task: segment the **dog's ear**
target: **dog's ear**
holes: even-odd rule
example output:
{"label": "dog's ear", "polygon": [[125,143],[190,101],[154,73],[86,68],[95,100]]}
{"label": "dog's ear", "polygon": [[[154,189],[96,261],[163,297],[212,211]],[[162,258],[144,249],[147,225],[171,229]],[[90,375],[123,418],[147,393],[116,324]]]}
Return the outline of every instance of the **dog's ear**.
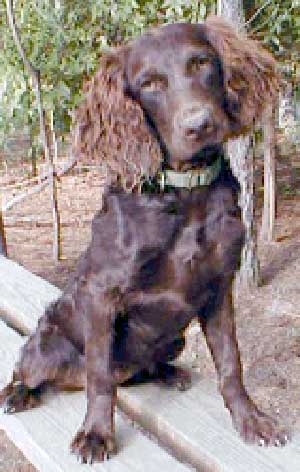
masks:
{"label": "dog's ear", "polygon": [[255,119],[259,119],[265,106],[269,103],[273,102],[277,95],[280,83],[280,78],[276,69],[276,63],[273,57],[256,41],[239,35],[230,24],[225,21],[220,17],[214,16],[209,16],[204,24],[206,38],[218,53],[223,65],[224,81],[227,95],[225,104],[227,112],[231,120],[233,133],[237,135],[242,133],[252,126]]}
{"label": "dog's ear", "polygon": [[130,46],[125,46],[102,56],[98,70],[91,81],[85,87],[85,97],[74,116],[73,151],[78,161],[104,163],[111,182],[118,181],[125,190],[130,190],[139,185],[144,176],[154,175],[160,167],[161,159],[161,153],[159,145],[156,139],[152,134],[145,120],[143,111],[138,103],[126,93],[125,65]]}

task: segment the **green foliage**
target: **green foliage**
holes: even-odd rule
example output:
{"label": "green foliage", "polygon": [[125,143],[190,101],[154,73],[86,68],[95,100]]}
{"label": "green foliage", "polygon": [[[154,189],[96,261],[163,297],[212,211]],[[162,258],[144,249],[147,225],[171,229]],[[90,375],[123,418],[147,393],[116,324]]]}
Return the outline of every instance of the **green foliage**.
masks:
{"label": "green foliage", "polygon": [[294,99],[299,101],[300,85],[300,0],[244,0],[244,3],[247,8],[248,15],[247,20],[247,26],[249,33],[264,43],[275,56],[279,62],[281,71],[285,79],[293,85]]}
{"label": "green foliage", "polygon": [[[71,110],[78,104],[83,81],[95,70],[102,48],[119,43],[140,34],[147,26],[172,21],[198,21],[205,16],[211,0],[200,1],[182,0],[149,1],[145,0],[120,0],[116,2],[112,0],[40,0],[16,0],[14,5],[17,24],[19,29],[23,46],[32,65],[40,71],[44,104],[47,112],[53,110],[56,130],[63,135],[69,131]],[[34,134],[38,135],[38,119],[34,93],[32,92],[30,78],[25,71],[6,22],[5,0],[0,0],[0,37],[2,37],[3,46],[0,56],[0,145],[5,141],[6,137],[16,129],[29,125]]]}
{"label": "green foliage", "polygon": [[293,74],[295,66],[298,70],[297,75],[300,79],[300,71],[299,67],[300,59],[300,0],[257,0],[251,2],[255,4],[255,10],[260,12],[249,25],[249,31],[256,37],[265,43],[273,52],[279,61],[286,64],[288,70]]}

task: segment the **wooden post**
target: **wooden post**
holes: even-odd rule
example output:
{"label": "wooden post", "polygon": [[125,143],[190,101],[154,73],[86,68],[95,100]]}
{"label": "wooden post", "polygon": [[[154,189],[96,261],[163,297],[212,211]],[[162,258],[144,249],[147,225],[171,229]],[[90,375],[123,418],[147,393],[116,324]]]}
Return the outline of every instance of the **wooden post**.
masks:
{"label": "wooden post", "polygon": [[0,211],[0,254],[7,257],[7,247],[5,235],[4,228],[4,226],[2,214]]}
{"label": "wooden post", "polygon": [[0,255],[6,256],[7,258],[7,247],[5,235],[4,224],[2,213],[2,202],[1,193],[0,195]]}
{"label": "wooden post", "polygon": [[61,233],[60,216],[58,207],[57,186],[57,180],[54,174],[54,161],[57,160],[57,143],[55,130],[54,125],[54,115],[53,110],[51,110],[50,119],[50,129],[52,138],[53,156],[51,153],[50,166],[49,178],[50,190],[50,195],[52,207],[53,223],[53,256],[54,260],[58,261],[62,257],[61,238]]}
{"label": "wooden post", "polygon": [[269,104],[264,113],[264,189],[264,203],[262,219],[261,238],[267,242],[271,242],[274,238],[276,203],[276,174],[275,151],[275,126],[274,107]]}

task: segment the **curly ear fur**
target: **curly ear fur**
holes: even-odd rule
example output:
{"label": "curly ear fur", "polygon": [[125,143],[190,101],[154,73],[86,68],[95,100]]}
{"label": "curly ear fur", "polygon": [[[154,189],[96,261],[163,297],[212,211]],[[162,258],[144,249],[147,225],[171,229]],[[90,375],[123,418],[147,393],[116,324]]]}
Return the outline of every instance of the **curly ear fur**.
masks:
{"label": "curly ear fur", "polygon": [[96,74],[86,86],[85,98],[74,115],[75,125],[73,140],[73,152],[77,159],[89,162],[93,161],[103,163],[106,167],[110,182],[121,184],[122,188],[128,191],[139,186],[144,176],[154,175],[158,170],[162,159],[159,144],[145,121],[144,114],[138,103],[124,93],[125,85],[124,73],[126,56],[128,48],[124,47],[103,56]]}
{"label": "curly ear fur", "polygon": [[276,98],[280,83],[280,78],[276,70],[276,62],[272,56],[256,41],[237,34],[232,26],[225,21],[221,17],[213,16],[208,17],[204,24],[206,28],[206,35],[209,42],[215,49],[218,53],[223,63],[225,84],[227,92],[227,106],[229,115],[231,115],[233,123],[233,134],[237,135],[241,134],[253,125],[254,119],[259,119],[265,106]]}

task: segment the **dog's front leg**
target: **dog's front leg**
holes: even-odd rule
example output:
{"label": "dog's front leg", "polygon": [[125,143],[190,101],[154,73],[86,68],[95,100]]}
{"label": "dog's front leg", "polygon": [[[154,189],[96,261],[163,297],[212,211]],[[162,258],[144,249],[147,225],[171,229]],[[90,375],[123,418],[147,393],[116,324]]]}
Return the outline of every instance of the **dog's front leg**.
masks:
{"label": "dog's front leg", "polygon": [[200,321],[209,347],[211,351],[218,375],[219,387],[225,403],[231,414],[234,425],[246,442],[256,442],[261,445],[265,445],[269,444],[280,445],[285,444],[288,438],[287,432],[278,427],[275,420],[261,412],[250,398],[243,385],[242,370],[239,351],[236,338],[235,324],[232,300],[232,287],[230,286],[223,293],[219,293],[216,310],[208,315],[206,319],[201,318]]}
{"label": "dog's front leg", "polygon": [[113,325],[115,314],[115,303],[113,298],[104,293],[101,297],[97,296],[91,292],[80,299],[80,303],[84,303],[85,314],[86,318],[85,323],[85,347],[87,384],[87,410],[84,422],[74,439],[71,446],[72,452],[78,455],[82,462],[86,463],[90,463],[102,461],[115,451],[114,430],[114,408],[116,393],[116,388],[113,381],[112,364],[112,339]]}

